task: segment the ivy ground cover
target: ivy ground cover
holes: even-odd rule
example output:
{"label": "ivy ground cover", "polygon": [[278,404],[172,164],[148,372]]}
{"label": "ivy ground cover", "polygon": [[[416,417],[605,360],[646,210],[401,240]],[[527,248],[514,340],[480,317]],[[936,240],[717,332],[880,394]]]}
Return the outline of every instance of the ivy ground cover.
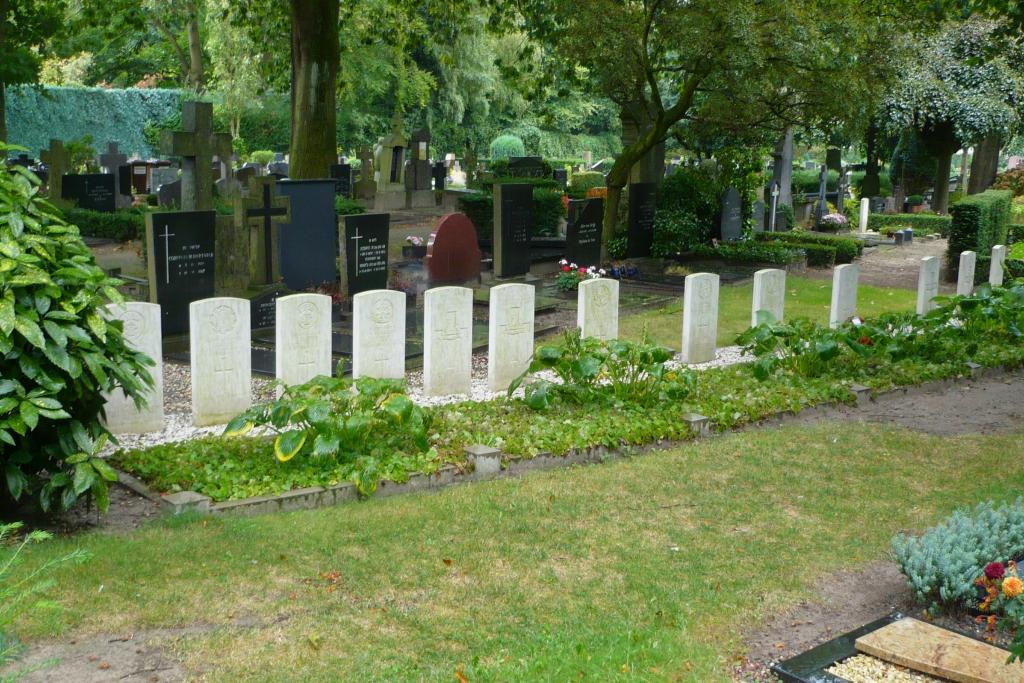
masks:
{"label": "ivy ground cover", "polygon": [[167,644],[191,673],[211,681],[457,680],[457,671],[470,681],[607,680],[727,682],[735,657],[742,653],[742,633],[764,616],[829,591],[829,572],[884,559],[896,531],[922,531],[959,507],[985,499],[1013,500],[1024,486],[1021,434],[936,437],[880,425],[827,424],[742,432],[628,460],[447,489],[438,493],[369,500],[326,509],[253,518],[167,519],[126,535],[91,534],[34,548],[24,570],[75,547],[91,552],[89,563],[57,572],[54,594],[65,612],[35,611],[17,625],[28,639],[135,633],[141,639],[149,628],[203,625],[192,634]]}

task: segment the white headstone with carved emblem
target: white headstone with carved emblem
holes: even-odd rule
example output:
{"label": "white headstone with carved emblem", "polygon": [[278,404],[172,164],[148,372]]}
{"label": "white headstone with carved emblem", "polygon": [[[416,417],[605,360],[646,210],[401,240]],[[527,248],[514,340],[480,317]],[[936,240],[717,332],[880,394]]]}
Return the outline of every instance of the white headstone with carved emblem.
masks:
{"label": "white headstone with carved emblem", "polygon": [[751,326],[757,325],[757,311],[762,310],[768,311],[776,321],[782,321],[784,312],[786,274],[784,270],[778,269],[761,269],[754,274],[751,320]]}
{"label": "white headstone with carved emblem", "polygon": [[368,377],[382,379],[403,379],[405,370],[406,312],[406,293],[394,290],[372,290],[356,294],[353,298],[353,378]]}
{"label": "white headstone with carved emblem", "polygon": [[497,392],[506,391],[513,380],[524,372],[530,364],[534,348],[534,311],[535,287],[528,284],[505,284],[490,288],[488,351],[488,384],[491,391]]}
{"label": "white headstone with carved emblem", "polygon": [[682,360],[686,363],[702,363],[714,360],[716,347],[718,310],[719,278],[718,274],[698,273],[689,275],[685,279],[683,305]]}
{"label": "white headstone with carved emblem", "polygon": [[230,297],[219,297],[192,302],[189,307],[190,319],[190,345],[193,423],[197,426],[217,425],[228,422],[251,405],[251,366],[250,305],[248,300]]}
{"label": "white headstone with carved emblem", "polygon": [[619,307],[619,280],[607,278],[584,280],[578,286],[578,297],[577,320],[581,335],[607,341],[618,338]]}
{"label": "white headstone with carved emblem", "polygon": [[119,388],[106,395],[105,411],[107,428],[114,434],[139,433],[162,431],[164,424],[163,378],[161,319],[161,310],[158,304],[138,302],[108,305],[105,312],[108,319],[123,321],[123,335],[126,345],[133,350],[144,353],[156,363],[149,370],[154,382],[152,389],[146,391],[146,407],[140,408]]}
{"label": "white headstone with carved emblem", "polygon": [[472,347],[472,317],[473,295],[470,288],[448,286],[430,289],[424,293],[424,347],[423,378],[424,394],[434,396],[460,394],[467,394],[471,391]]}
{"label": "white headstone with carved emblem", "polygon": [[331,376],[331,297],[322,294],[302,293],[276,298],[276,333],[276,378],[288,386],[302,384],[318,376]]}

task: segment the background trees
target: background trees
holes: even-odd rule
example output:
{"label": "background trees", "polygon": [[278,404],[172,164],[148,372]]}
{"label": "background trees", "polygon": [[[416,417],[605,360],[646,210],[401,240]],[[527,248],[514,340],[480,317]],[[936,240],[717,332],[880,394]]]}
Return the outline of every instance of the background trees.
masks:
{"label": "background trees", "polygon": [[54,37],[62,25],[64,3],[59,0],[0,0],[0,98],[0,142],[7,139],[5,95],[4,90],[7,85],[36,82],[48,41]]}

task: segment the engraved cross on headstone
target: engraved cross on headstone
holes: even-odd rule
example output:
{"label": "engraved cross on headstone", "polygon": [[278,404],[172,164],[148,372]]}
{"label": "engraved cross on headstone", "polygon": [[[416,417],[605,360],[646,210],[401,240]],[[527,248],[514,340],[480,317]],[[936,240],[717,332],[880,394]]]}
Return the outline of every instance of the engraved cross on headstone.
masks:
{"label": "engraved cross on headstone", "polygon": [[249,225],[255,219],[262,228],[262,235],[259,239],[263,244],[264,258],[263,284],[273,283],[276,278],[275,268],[273,231],[275,223],[291,222],[290,198],[275,194],[276,179],[271,176],[250,178],[249,196],[238,200],[244,214],[245,224]]}
{"label": "engraved cross on headstone", "polygon": [[[507,308],[504,321],[499,324],[507,336],[516,337],[530,331],[531,327],[529,322],[523,314],[525,305],[523,301],[519,300]],[[518,345],[514,345],[515,355],[514,361],[521,362],[525,360],[520,353],[522,349]]]}
{"label": "engraved cross on headstone", "polygon": [[444,348],[445,370],[454,371],[459,357],[459,349],[462,345],[461,337],[469,327],[465,324],[460,324],[459,317],[459,311],[455,308],[451,308],[442,314],[443,325],[437,330],[439,340],[445,344]]}
{"label": "engraved cross on headstone", "polygon": [[209,210],[213,209],[212,198],[213,179],[212,160],[214,155],[224,158],[231,158],[231,139],[228,133],[213,133],[212,103],[187,101],[182,104],[182,131],[163,131],[161,137],[161,153],[180,156],[182,160],[182,175],[181,206],[183,211]]}
{"label": "engraved cross on headstone", "polygon": [[61,199],[62,189],[62,177],[67,171],[70,164],[70,155],[64,147],[63,142],[57,139],[51,139],[49,149],[40,151],[40,159],[48,168],[48,177],[49,197],[53,199]]}

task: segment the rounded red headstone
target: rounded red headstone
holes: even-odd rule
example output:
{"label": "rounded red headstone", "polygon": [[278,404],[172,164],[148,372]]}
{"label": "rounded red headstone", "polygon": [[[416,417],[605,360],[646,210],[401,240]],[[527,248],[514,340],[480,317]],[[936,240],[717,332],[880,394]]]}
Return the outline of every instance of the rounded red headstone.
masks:
{"label": "rounded red headstone", "polygon": [[461,282],[478,279],[481,271],[481,253],[479,248],[476,228],[468,217],[461,213],[452,213],[442,217],[436,228],[432,241],[428,246],[426,265],[431,282]]}

